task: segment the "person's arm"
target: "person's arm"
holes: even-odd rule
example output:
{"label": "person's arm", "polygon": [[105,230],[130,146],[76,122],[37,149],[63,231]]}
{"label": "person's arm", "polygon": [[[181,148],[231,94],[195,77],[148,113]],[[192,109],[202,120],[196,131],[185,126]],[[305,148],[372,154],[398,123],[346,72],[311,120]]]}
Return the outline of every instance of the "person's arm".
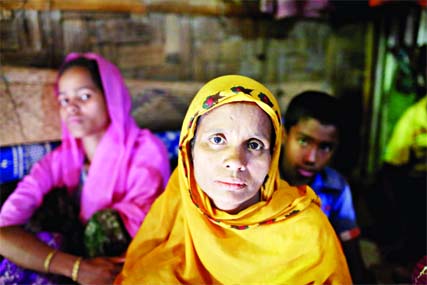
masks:
{"label": "person's arm", "polygon": [[[56,151],[53,151],[44,157],[44,158],[34,165],[29,175],[25,176],[5,202],[0,211],[0,255],[8,259],[21,267],[41,272],[46,272],[45,267],[46,258],[54,249],[49,247],[41,241],[33,234],[25,230],[22,225],[26,224],[40,206],[45,196],[53,186],[58,184],[59,178],[55,176],[53,168],[58,167]],[[112,283],[113,277],[111,271],[115,272],[118,271],[117,266],[105,259],[95,259],[93,260],[83,260],[78,269],[78,281],[83,284],[87,283],[98,284]],[[49,270],[50,272],[70,277],[75,263],[78,257],[62,252],[58,252],[51,256]]]}
{"label": "person's arm", "polygon": [[160,140],[151,133],[144,132],[144,136],[141,136],[140,140],[133,150],[133,158],[129,166],[129,170],[127,178],[125,194],[114,202],[112,208],[118,211],[130,235],[133,237],[136,233],[155,199],[163,192],[170,175],[170,167],[166,148]]}
{"label": "person's arm", "polygon": [[[26,231],[21,226],[9,226],[0,228],[0,255],[7,258],[21,267],[40,272],[46,272],[45,267],[46,258],[54,249],[48,246],[41,241],[34,235]],[[111,284],[120,270],[121,266],[113,262],[107,258],[96,258],[92,259],[82,259],[76,276],[79,284]],[[79,257],[61,251],[57,251],[51,257],[48,269],[50,273],[62,275],[71,278],[76,261]]]}

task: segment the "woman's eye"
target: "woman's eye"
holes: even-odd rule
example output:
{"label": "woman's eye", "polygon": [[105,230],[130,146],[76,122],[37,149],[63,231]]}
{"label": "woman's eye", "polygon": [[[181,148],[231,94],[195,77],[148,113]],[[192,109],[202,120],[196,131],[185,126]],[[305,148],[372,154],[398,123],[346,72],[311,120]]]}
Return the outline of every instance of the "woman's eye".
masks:
{"label": "woman's eye", "polygon": [[219,144],[223,144],[224,143],[224,139],[222,137],[217,135],[218,136],[214,136],[209,139],[210,142],[217,145]]}
{"label": "woman's eye", "polygon": [[68,102],[68,99],[66,98],[59,98],[58,100],[59,104],[63,107],[67,106]]}
{"label": "woman's eye", "polygon": [[248,146],[249,149],[254,150],[259,150],[263,149],[264,145],[260,142],[256,140],[251,140],[253,141],[249,141]]}
{"label": "woman's eye", "polygon": [[86,93],[84,93],[80,95],[80,99],[83,101],[87,101],[90,97],[90,94]]}

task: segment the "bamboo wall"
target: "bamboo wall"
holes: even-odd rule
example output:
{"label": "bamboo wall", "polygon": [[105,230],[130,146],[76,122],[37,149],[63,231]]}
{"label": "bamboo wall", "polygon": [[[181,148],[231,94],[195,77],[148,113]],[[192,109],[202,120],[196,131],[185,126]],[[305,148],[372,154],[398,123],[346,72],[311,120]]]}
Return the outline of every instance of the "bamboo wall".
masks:
{"label": "bamboo wall", "polygon": [[[179,128],[186,106],[199,86],[214,77],[225,74],[244,74],[267,84],[278,97],[284,109],[292,96],[305,89],[318,89],[333,92],[337,97],[342,90],[352,89],[356,93],[362,94],[364,65],[365,24],[358,24],[335,27],[326,19],[311,20],[293,19],[279,21],[261,14],[256,5],[241,5],[242,1],[169,1],[155,0],[147,1],[121,0],[55,1],[28,0],[24,1],[2,1],[0,17],[0,53],[2,80],[0,84],[0,104],[5,107],[1,124],[8,127],[0,130],[0,145],[48,140],[58,136],[58,125],[57,114],[47,114],[54,103],[50,102],[52,76],[68,52],[81,52],[90,51],[100,53],[118,66],[127,80],[136,84],[137,88],[130,87],[134,100],[134,115],[141,126],[156,129],[168,129]],[[50,74],[31,81],[36,74]],[[156,105],[160,111],[153,111]],[[147,88],[146,82],[152,82]]]}

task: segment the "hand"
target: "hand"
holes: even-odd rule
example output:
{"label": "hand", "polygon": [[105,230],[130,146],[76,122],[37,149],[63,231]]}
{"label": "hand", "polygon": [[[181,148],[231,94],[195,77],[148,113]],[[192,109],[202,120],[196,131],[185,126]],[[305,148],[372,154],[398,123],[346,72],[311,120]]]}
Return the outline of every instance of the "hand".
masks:
{"label": "hand", "polygon": [[115,278],[122,269],[122,263],[116,262],[114,258],[102,257],[97,257],[95,258],[82,260],[80,266],[77,280],[79,284],[112,284]]}

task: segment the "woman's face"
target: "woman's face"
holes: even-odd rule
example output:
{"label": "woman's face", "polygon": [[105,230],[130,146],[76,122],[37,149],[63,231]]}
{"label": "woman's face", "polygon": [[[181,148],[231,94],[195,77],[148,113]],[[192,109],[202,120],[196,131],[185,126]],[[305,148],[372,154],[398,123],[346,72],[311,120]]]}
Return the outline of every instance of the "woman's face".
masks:
{"label": "woman's face", "polygon": [[205,114],[201,119],[198,125],[192,153],[195,179],[200,187],[211,199],[217,208],[228,212],[235,213],[259,201],[259,191],[270,168],[271,156],[272,123],[266,113],[255,104],[247,103],[231,103],[219,107]]}
{"label": "woman's face", "polygon": [[110,121],[106,103],[102,92],[93,81],[88,70],[83,67],[71,67],[63,73],[59,80],[58,85],[59,90],[58,99],[60,106],[60,117],[64,121],[73,137],[77,138],[98,137],[102,137],[109,125]]}

